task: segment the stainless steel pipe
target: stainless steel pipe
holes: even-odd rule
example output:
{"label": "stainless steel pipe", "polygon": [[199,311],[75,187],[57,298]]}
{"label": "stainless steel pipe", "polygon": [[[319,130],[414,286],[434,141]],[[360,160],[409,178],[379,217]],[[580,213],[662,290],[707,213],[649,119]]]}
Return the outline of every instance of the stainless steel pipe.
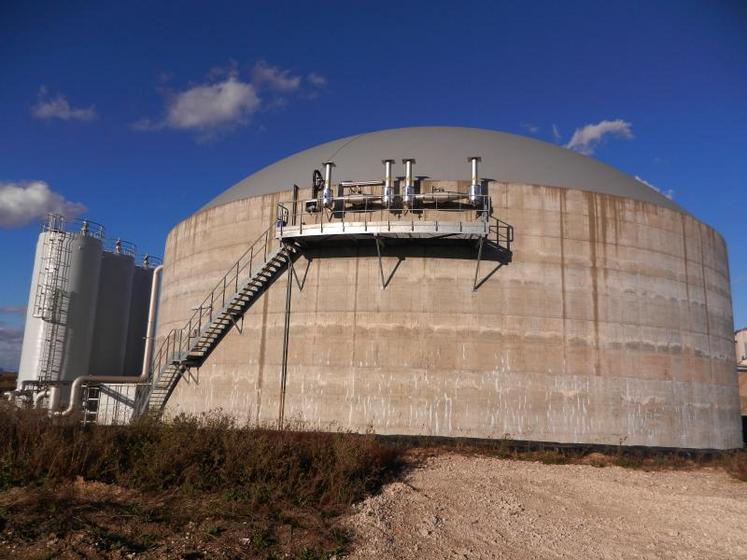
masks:
{"label": "stainless steel pipe", "polygon": [[325,181],[323,190],[322,195],[322,207],[329,209],[333,206],[332,178],[332,168],[336,165],[331,161],[327,161],[322,164],[325,166]]}
{"label": "stainless steel pipe", "polygon": [[402,159],[402,162],[405,166],[405,183],[402,197],[403,205],[407,208],[411,208],[414,202],[415,188],[413,180],[412,166],[417,160],[410,158]]}
{"label": "stainless steel pipe", "polygon": [[479,179],[478,172],[478,164],[481,160],[481,157],[477,156],[472,156],[467,159],[471,163],[472,173],[472,178],[469,193],[469,200],[471,204],[476,205],[481,204],[483,197],[483,192],[482,185]]}
{"label": "stainless steel pipe", "polygon": [[385,176],[382,201],[384,205],[388,208],[394,203],[394,190],[392,176],[392,164],[396,161],[392,159],[386,159],[381,161],[385,166]]}

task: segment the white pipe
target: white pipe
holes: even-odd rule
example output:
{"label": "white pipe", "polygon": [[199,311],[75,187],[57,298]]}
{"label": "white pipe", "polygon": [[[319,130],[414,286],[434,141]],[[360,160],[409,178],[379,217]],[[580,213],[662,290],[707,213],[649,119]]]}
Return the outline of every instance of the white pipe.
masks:
{"label": "white pipe", "polygon": [[163,269],[163,265],[159,265],[154,269],[153,273],[148,315],[144,353],[143,362],[141,372],[141,376],[150,374],[149,369],[151,363],[153,350],[153,345],[155,337],[155,331],[156,315],[158,300],[158,284]]}
{"label": "white pipe", "polygon": [[33,408],[37,408],[39,404],[40,401],[45,397],[49,396],[50,392],[49,389],[45,389],[36,393],[33,397]]}
{"label": "white pipe", "polygon": [[472,175],[472,179],[469,194],[469,202],[475,205],[482,201],[482,186],[479,180],[478,173],[478,164],[481,160],[481,157],[477,156],[473,156],[467,159],[471,163]]}
{"label": "white pipe", "polygon": [[325,208],[331,208],[333,204],[332,179],[332,169],[336,165],[331,161],[327,161],[322,164],[325,166],[325,182],[323,191],[322,196],[322,206]]}
{"label": "white pipe", "polygon": [[415,188],[413,180],[412,167],[413,163],[416,163],[415,159],[409,158],[401,160],[405,165],[405,182],[403,195],[402,197],[403,205],[407,208],[411,207],[414,201]]}
{"label": "white pipe", "polygon": [[392,164],[396,161],[392,159],[386,159],[381,161],[385,164],[385,177],[383,193],[383,202],[386,207],[390,207],[394,200],[394,189],[392,179]]}
{"label": "white pipe", "polygon": [[150,364],[154,338],[155,314],[157,306],[158,284],[164,265],[159,265],[154,269],[151,290],[144,356],[142,370],[140,376],[83,376],[76,378],[72,384],[68,407],[62,411],[53,411],[57,404],[55,396],[59,391],[57,387],[52,387],[52,396],[50,396],[50,412],[52,416],[70,416],[80,405],[80,400],[83,384],[88,382],[103,383],[132,384],[147,382],[150,374]]}

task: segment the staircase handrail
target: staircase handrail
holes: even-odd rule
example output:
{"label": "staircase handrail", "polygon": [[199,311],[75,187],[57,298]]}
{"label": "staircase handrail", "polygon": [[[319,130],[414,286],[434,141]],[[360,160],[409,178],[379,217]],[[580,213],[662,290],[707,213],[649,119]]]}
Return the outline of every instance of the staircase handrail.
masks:
{"label": "staircase handrail", "polygon": [[226,294],[228,289],[233,288],[229,295],[233,295],[239,291],[239,276],[249,267],[248,277],[251,277],[254,261],[261,259],[261,264],[265,263],[270,253],[269,249],[271,242],[275,239],[274,232],[277,225],[273,224],[257,237],[255,241],[247,248],[206,296],[183,327],[171,329],[160,345],[151,362],[151,383],[155,382],[165,365],[181,361],[187,351],[191,348],[190,341],[200,336],[203,328],[208,326],[212,322],[213,310],[218,301],[223,308],[227,302]]}

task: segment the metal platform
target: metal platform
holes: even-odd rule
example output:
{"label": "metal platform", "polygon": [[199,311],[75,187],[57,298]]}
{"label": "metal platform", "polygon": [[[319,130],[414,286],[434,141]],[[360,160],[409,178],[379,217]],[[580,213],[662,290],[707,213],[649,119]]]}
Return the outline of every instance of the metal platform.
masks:
{"label": "metal platform", "polygon": [[[440,242],[458,243],[477,258],[473,290],[479,288],[478,275],[481,258],[488,254],[501,265],[510,263],[512,256],[513,227],[491,216],[488,197],[477,207],[449,201],[433,207],[409,208],[385,208],[369,206],[369,198],[356,197],[364,204],[348,208],[344,205],[349,199],[331,200],[335,207],[316,212],[295,212],[299,202],[278,204],[276,221],[244,253],[195,309],[193,315],[182,328],[172,330],[163,341],[152,362],[152,379],[149,386],[139,388],[134,407],[136,416],[161,412],[183,375],[191,368],[199,368],[232,328],[242,331],[245,313],[284,272],[295,275],[293,263],[304,251],[331,244],[339,246],[364,242],[375,246],[379,261],[383,290],[387,287],[382,261],[382,249],[390,244],[417,241],[432,244]],[[290,303],[290,276],[286,298],[286,324],[284,348],[286,354]],[[279,419],[282,425],[282,405]],[[284,357],[283,380],[286,361]]]}
{"label": "metal platform", "polygon": [[490,233],[490,227],[488,222],[482,220],[474,221],[443,221],[403,220],[374,222],[364,221],[348,221],[340,220],[323,223],[287,225],[280,221],[277,228],[277,237],[282,240],[293,239],[312,241],[337,236],[341,238],[360,239],[375,237],[405,239],[441,239],[446,238],[457,239],[476,240],[487,237]]}

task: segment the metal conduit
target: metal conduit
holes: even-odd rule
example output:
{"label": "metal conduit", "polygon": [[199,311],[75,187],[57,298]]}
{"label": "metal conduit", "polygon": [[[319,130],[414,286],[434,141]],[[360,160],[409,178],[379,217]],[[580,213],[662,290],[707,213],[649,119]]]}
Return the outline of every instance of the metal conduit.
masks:
{"label": "metal conduit", "polygon": [[103,383],[134,384],[146,382],[150,375],[150,364],[153,345],[157,304],[158,283],[164,266],[160,265],[154,269],[151,290],[145,346],[142,370],[140,375],[127,377],[117,376],[83,376],[76,378],[72,384],[68,407],[62,411],[56,411],[59,401],[59,387],[52,387],[50,394],[50,402],[49,406],[50,414],[55,417],[62,417],[69,416],[80,407],[82,388],[85,383]]}

